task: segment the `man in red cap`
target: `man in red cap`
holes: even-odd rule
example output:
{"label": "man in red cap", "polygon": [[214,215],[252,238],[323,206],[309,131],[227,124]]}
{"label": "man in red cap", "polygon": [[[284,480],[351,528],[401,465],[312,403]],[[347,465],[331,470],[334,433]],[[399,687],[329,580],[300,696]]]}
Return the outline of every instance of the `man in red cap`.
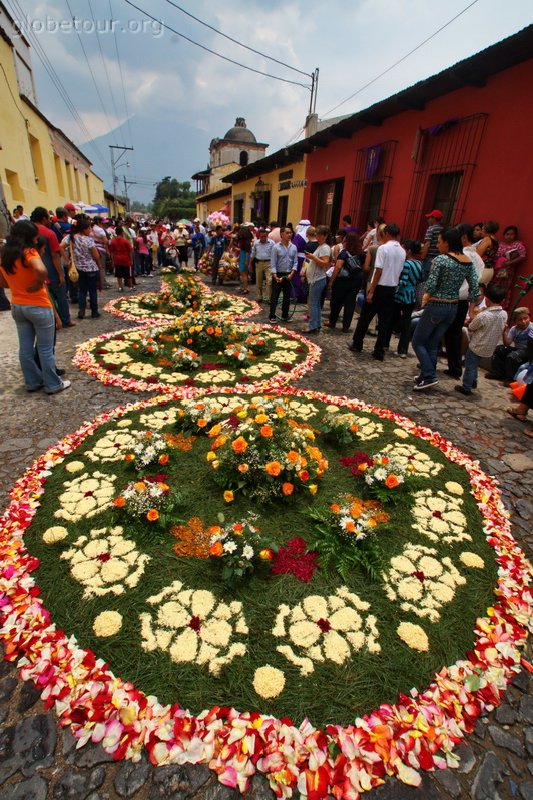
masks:
{"label": "man in red cap", "polygon": [[442,223],[443,213],[436,209],[425,215],[428,223],[428,227],[425,234],[423,242],[421,256],[422,260],[423,274],[422,279],[424,284],[428,277],[433,259],[439,254],[437,243],[439,234],[443,231],[443,227]]}

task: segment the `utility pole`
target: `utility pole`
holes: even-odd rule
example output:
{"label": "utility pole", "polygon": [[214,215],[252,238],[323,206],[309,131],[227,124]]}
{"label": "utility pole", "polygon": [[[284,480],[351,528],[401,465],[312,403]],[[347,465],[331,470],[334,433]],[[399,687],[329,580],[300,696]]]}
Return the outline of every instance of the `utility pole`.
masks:
{"label": "utility pole", "polygon": [[[120,160],[124,155],[128,151],[133,151],[134,147],[111,145],[109,146],[110,150],[111,167],[113,186],[113,193],[115,197],[117,195],[118,185],[118,178],[116,174],[116,168],[119,164]],[[120,151],[115,157],[114,150]]]}
{"label": "utility pole", "polygon": [[124,192],[126,203],[126,209],[129,213],[131,209],[130,208],[130,203],[128,195],[128,188],[126,188],[130,185],[136,185],[138,181],[128,181],[125,175],[123,176],[124,186]]}
{"label": "utility pole", "polygon": [[317,66],[311,75],[312,82],[311,85],[311,92],[309,110],[309,115],[316,113],[317,94],[318,88],[319,69]]}

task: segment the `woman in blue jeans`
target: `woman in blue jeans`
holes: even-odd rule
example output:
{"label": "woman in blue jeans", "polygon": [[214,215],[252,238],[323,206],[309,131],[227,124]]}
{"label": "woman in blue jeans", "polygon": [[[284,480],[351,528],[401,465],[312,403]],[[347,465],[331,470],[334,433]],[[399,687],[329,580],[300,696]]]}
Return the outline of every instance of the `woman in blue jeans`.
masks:
{"label": "woman in blue jeans", "polygon": [[469,291],[468,299],[472,307],[479,293],[476,271],[471,261],[462,253],[461,232],[455,227],[439,234],[438,243],[439,255],[434,260],[425,287],[422,303],[424,310],[417,324],[411,343],[420,363],[420,373],[415,379],[414,391],[424,390],[438,383],[436,373],[437,357],[440,340],[454,319],[457,312],[457,306],[459,299],[459,291],[465,279],[468,283]]}
{"label": "woman in blue jeans", "polygon": [[98,310],[98,302],[97,287],[100,261],[98,251],[91,235],[91,221],[89,217],[79,213],[74,219],[76,224],[72,228],[71,233],[62,240],[61,246],[65,253],[66,260],[70,261],[71,253],[79,275],[78,287],[79,299],[79,307],[78,318],[82,320],[85,316],[87,295],[88,293],[92,319],[100,317]]}
{"label": "woman in blue jeans", "polygon": [[[71,382],[61,379],[57,372],[54,355],[55,324],[52,303],[45,285],[48,273],[36,249],[38,234],[37,228],[32,222],[20,221],[13,226],[2,252],[2,264],[0,268],[0,285],[11,289],[11,303],[12,315],[16,324],[19,343],[19,359],[27,391],[32,392],[42,389],[48,394],[55,394],[69,387]],[[35,359],[35,347],[39,357],[39,365]]]}
{"label": "woman in blue jeans", "polygon": [[320,224],[316,229],[316,237],[319,245],[314,252],[306,252],[306,257],[311,263],[307,266],[305,277],[309,285],[309,306],[310,312],[309,329],[305,332],[313,334],[319,333],[321,328],[321,313],[322,309],[321,298],[327,283],[327,277],[326,272],[330,266],[331,254],[331,236],[329,228]]}

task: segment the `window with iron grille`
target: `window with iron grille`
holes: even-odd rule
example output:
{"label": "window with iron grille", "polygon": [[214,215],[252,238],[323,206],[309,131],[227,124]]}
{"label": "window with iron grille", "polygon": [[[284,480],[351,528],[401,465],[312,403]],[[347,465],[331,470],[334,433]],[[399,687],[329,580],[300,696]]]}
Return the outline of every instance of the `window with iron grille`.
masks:
{"label": "window with iron grille", "polygon": [[359,230],[364,231],[367,222],[379,216],[385,216],[386,206],[389,187],[397,142],[397,140],[388,140],[368,147],[359,149],[357,153],[350,210],[353,222]]}
{"label": "window with iron grille", "polygon": [[457,224],[462,220],[484,130],[488,115],[483,112],[469,116],[447,119],[427,129],[418,129],[413,146],[412,157],[415,164],[403,229],[408,237],[420,238],[428,225],[424,215],[436,207],[443,212],[443,222],[445,226]]}

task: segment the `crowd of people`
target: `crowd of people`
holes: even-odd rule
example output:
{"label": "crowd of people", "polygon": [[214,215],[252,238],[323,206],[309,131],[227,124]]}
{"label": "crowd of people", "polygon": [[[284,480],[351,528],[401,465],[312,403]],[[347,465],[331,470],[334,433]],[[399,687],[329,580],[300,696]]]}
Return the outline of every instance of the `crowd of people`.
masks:
{"label": "crowd of people", "polygon": [[[164,266],[184,267],[191,257],[196,270],[204,254],[211,256],[211,284],[221,284],[219,264],[227,253],[236,256],[242,294],[249,294],[254,285],[257,302],[268,304],[270,321],[288,323],[291,298],[307,304],[305,334],[318,335],[323,327],[333,331],[340,320],[343,333],[349,333],[357,307],[360,311],[348,349],[361,354],[373,320],[377,320],[372,357],[382,362],[391,348],[393,333],[398,337],[394,355],[405,358],[411,345],[419,361],[413,391],[424,391],[438,384],[437,361],[439,352],[446,352],[446,376],[462,380],[454,388],[467,397],[477,388],[478,368],[483,359],[492,361],[486,377],[510,385],[521,404],[506,409],[516,419],[525,419],[530,406],[533,380],[533,328],[527,307],[515,308],[508,320],[508,311],[517,272],[528,255],[514,224],[504,229],[502,242],[497,240],[498,223],[490,221],[444,228],[442,211],[435,209],[426,214],[427,228],[422,241],[402,239],[399,226],[379,218],[370,222],[361,236],[347,214],[334,238],[328,227],[301,220],[296,227],[276,223],[257,227],[250,223],[210,227],[197,218],[193,222],[141,221],[89,217],[68,205],[52,212],[38,206],[28,217],[19,205],[13,212],[12,227],[2,253],[0,276],[0,310],[12,308],[20,342],[20,362],[27,390],[56,393],[70,386],[55,365],[54,349],[56,329],[72,327],[70,304],[78,306],[77,318],[99,318],[98,293],[110,289],[113,275],[118,293],[132,289],[141,278]],[[329,314],[324,321],[324,301],[329,295]],[[4,290],[11,289],[11,305]],[[521,381],[513,385],[518,372]]]}

